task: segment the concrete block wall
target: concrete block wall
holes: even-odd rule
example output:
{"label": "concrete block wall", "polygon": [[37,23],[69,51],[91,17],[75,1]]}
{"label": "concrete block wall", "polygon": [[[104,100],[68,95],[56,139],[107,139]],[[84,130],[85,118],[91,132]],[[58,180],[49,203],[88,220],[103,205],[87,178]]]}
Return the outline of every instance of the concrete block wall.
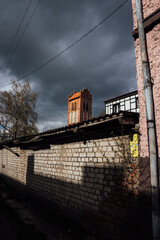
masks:
{"label": "concrete block wall", "polygon": [[56,201],[60,205],[68,204],[81,209],[88,205],[95,210],[98,210],[99,202],[99,196],[102,191],[107,195],[114,188],[115,184],[113,176],[115,173],[115,168],[121,168],[123,157],[122,151],[117,144],[123,141],[125,148],[129,149],[129,138],[127,136],[120,139],[120,137],[86,141],[86,143],[82,142],[71,143],[59,145],[51,145],[50,149],[36,151],[28,150],[22,150],[18,148],[14,148],[14,151],[20,154],[19,158],[6,149],[0,150],[0,159],[1,173],[21,183],[26,185],[44,196],[48,197],[51,200]]}
{"label": "concrete block wall", "polygon": [[[88,216],[92,213],[91,217],[89,217],[89,221],[95,219],[97,227],[99,221],[97,216],[101,216],[105,217],[108,227],[114,214],[114,216],[120,215],[120,209],[123,209],[123,214],[125,207],[123,206],[115,207],[120,200],[120,188],[125,190],[127,192],[137,195],[138,183],[138,178],[136,160],[127,166],[129,169],[127,178],[128,182],[124,176],[124,164],[125,160],[129,159],[130,145],[129,138],[127,135],[122,137],[114,137],[92,140],[75,142],[56,145],[50,145],[50,149],[42,149],[37,151],[29,150],[23,150],[19,148],[12,148],[15,152],[19,153],[20,157],[15,156],[14,154],[5,149],[0,150],[0,173],[8,179],[13,180],[25,186],[40,196],[54,203],[59,208],[66,211],[81,217]],[[116,209],[111,212],[111,209]],[[122,201],[124,202],[124,197]]]}

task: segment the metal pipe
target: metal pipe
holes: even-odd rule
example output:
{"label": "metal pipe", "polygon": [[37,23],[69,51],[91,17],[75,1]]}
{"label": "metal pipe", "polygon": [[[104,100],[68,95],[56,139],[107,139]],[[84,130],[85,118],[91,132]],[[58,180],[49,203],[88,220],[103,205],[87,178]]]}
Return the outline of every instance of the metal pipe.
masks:
{"label": "metal pipe", "polygon": [[138,29],[140,48],[142,65],[143,77],[144,85],[145,103],[147,123],[148,139],[149,152],[150,162],[151,184],[152,204],[152,223],[153,239],[156,240],[160,239],[160,235],[159,214],[159,186],[158,165],[158,161],[157,144],[156,139],[155,120],[154,116],[153,103],[152,86],[148,59],[146,42],[143,24],[142,15],[142,5],[141,0],[135,0],[136,6],[136,10]]}

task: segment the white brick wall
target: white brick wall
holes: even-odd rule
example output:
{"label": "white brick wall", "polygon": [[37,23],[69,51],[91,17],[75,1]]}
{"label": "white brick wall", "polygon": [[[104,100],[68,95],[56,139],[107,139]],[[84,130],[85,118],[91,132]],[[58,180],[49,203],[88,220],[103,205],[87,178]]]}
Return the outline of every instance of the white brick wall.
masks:
{"label": "white brick wall", "polygon": [[[122,161],[122,156],[118,150],[119,148],[118,141],[125,141],[126,148],[129,148],[129,142],[128,135],[120,138],[118,137],[87,141],[86,144],[82,142],[64,144],[60,145],[51,145],[51,148],[46,150],[33,151],[29,150],[21,150],[15,147],[14,151],[20,154],[19,158],[7,150],[6,149],[0,150],[0,172],[9,178],[26,185],[35,192],[44,197],[52,201],[62,208],[69,207],[76,211],[81,212],[85,209],[93,209],[94,211],[98,211],[100,205],[100,201],[99,199],[100,195],[106,196],[114,190],[115,184],[114,175],[117,175],[113,168]],[[116,155],[118,151],[120,156]],[[1,165],[5,165],[4,169]]]}

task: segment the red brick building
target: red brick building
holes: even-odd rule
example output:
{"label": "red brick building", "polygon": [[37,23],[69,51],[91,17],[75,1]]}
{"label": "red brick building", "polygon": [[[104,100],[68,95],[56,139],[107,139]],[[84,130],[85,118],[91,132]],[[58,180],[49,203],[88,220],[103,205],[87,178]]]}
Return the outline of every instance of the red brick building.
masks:
{"label": "red brick building", "polygon": [[[149,60],[150,69],[151,77],[153,84],[153,93],[154,107],[156,127],[157,141],[159,156],[160,158],[160,0],[142,0],[143,16],[144,28],[146,35],[146,41]],[[135,43],[135,53],[137,73],[138,96],[139,100],[140,124],[140,134],[141,132],[140,139],[141,151],[140,153],[141,157],[145,158],[149,156],[148,149],[147,127],[146,120],[145,100],[144,93],[143,78],[142,69],[141,58],[137,26],[136,14],[135,1],[132,1],[133,13],[133,18],[134,28],[133,35]]]}
{"label": "red brick building", "polygon": [[[139,178],[139,200],[138,205],[139,219],[138,223],[141,234],[140,239],[152,239],[152,216],[151,212],[153,211],[151,203],[151,183],[150,164],[148,144],[147,126],[146,119],[145,99],[144,92],[144,88],[142,66],[140,48],[137,26],[136,13],[135,1],[132,1],[133,13],[133,17],[134,29],[133,34],[135,45],[135,53],[137,73],[138,99],[139,97],[139,110],[140,144],[140,152],[139,167],[140,171]],[[146,40],[146,44],[148,55],[149,63],[152,85],[154,111],[155,115],[155,127],[157,140],[157,144],[159,163],[160,167],[160,0],[142,0],[143,22]]]}
{"label": "red brick building", "polygon": [[68,125],[70,125],[74,123],[82,122],[83,121],[87,121],[87,120],[92,118],[92,95],[91,95],[89,90],[85,88],[82,88],[84,89],[76,93],[75,90],[68,98]]}

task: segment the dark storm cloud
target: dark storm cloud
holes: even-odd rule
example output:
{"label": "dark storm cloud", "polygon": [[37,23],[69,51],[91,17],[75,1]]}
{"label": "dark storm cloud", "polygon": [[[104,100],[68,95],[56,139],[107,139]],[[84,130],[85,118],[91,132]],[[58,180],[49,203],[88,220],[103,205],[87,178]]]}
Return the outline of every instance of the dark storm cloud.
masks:
{"label": "dark storm cloud", "polygon": [[[33,89],[39,93],[37,108],[39,115],[39,125],[41,129],[45,129],[57,127],[66,124],[67,118],[67,101],[68,95],[74,90],[78,91],[84,87],[89,88],[92,94],[93,100],[93,115],[98,114],[104,107],[103,101],[110,97],[118,96],[120,94],[136,89],[136,75],[134,53],[134,43],[132,37],[132,12],[130,0],[128,3],[102,25],[75,46],[42,69],[25,79],[32,82]],[[54,56],[72,43],[93,27],[118,6],[123,1],[109,0],[111,1],[101,0],[76,0],[41,0],[37,10],[13,58],[8,67],[10,73],[9,81],[11,76],[18,78],[24,75]],[[1,20],[0,23],[1,34],[0,51],[0,61],[3,61],[8,45],[14,34],[26,7],[28,3],[24,0],[1,0],[0,7]],[[26,18],[26,22],[38,0],[33,0],[30,10]],[[5,76],[0,84],[4,83]]]}

